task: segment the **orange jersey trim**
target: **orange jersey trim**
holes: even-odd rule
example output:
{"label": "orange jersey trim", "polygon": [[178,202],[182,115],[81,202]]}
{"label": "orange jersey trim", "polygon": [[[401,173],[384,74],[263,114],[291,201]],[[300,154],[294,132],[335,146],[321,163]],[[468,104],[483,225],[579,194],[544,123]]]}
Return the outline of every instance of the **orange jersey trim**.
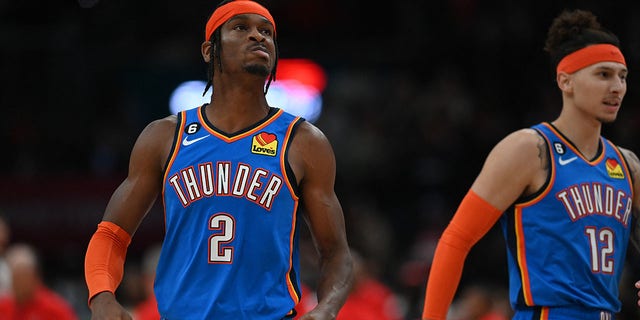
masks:
{"label": "orange jersey trim", "polygon": [[204,118],[202,114],[203,110],[201,106],[197,113],[199,119],[204,128],[211,134],[220,139],[226,142],[230,143],[248,136],[252,135],[261,130],[277,119],[284,111],[283,109],[280,109],[273,115],[263,123],[252,129],[243,133],[229,137],[225,135],[220,133],[209,126],[208,122]]}
{"label": "orange jersey trim", "polygon": [[539,320],[548,320],[549,318],[549,308],[547,307],[542,307],[541,309],[540,316]]}
{"label": "orange jersey trim", "polygon": [[[546,184],[545,188],[535,197],[525,202],[519,203],[514,206],[514,229],[516,233],[516,255],[521,277],[521,283],[523,290],[523,295],[526,306],[533,306],[534,304],[530,283],[526,258],[526,246],[524,234],[524,229],[522,223],[522,210],[539,202],[546,197],[551,190],[555,182],[556,165],[553,159],[553,148],[551,143],[545,135],[539,132],[538,133],[545,140],[547,145],[550,165],[549,181]],[[553,128],[545,123],[543,124],[553,130]],[[564,144],[570,146],[569,142]]]}
{"label": "orange jersey trim", "polygon": [[595,159],[591,160],[585,158],[583,154],[568,140],[564,137],[565,136],[554,128],[554,127],[547,123],[542,124],[548,128],[557,135],[562,142],[577,155],[586,162],[592,165],[596,165],[604,159],[606,145],[601,136],[600,140],[603,147],[602,153]]}
{"label": "orange jersey trim", "polygon": [[290,242],[289,255],[289,266],[287,272],[285,276],[286,278],[287,288],[291,297],[294,301],[296,306],[300,300],[300,295],[295,291],[296,286],[292,281],[290,274],[293,267],[293,258],[294,240],[295,230],[296,232],[297,214],[298,202],[296,199],[295,204],[295,209],[293,212],[291,232],[289,238]]}
{"label": "orange jersey trim", "polygon": [[165,225],[166,227],[166,208],[165,197],[166,185],[167,177],[171,167],[175,161],[179,150],[181,146],[181,142],[183,138],[186,120],[186,111],[181,111],[179,116],[180,121],[174,142],[174,147],[171,151],[171,155],[169,160],[166,165],[164,175],[163,173],[162,187],[161,198],[162,196],[163,212]]}
{"label": "orange jersey trim", "polygon": [[526,249],[522,221],[522,208],[517,207],[514,213],[515,227],[517,246],[517,259],[521,275],[521,279],[524,299],[527,306],[533,306],[534,304],[532,295],[531,291],[530,282],[526,260]]}
{"label": "orange jersey trim", "polygon": [[283,144],[282,151],[280,155],[280,164],[282,173],[283,173],[285,182],[291,193],[295,198],[296,201],[299,200],[296,190],[291,183],[290,178],[286,169],[286,163],[287,159],[285,157],[287,152],[286,151],[288,147],[293,133],[293,129],[300,119],[300,117],[296,117],[291,123],[284,138]]}
{"label": "orange jersey trim", "polygon": [[296,189],[292,186],[290,178],[286,169],[286,151],[292,136],[294,127],[299,121],[300,117],[296,117],[289,126],[284,138],[282,149],[280,156],[280,161],[281,171],[284,177],[285,183],[291,194],[294,200],[295,209],[293,213],[291,231],[289,238],[290,242],[289,254],[289,267],[287,271],[286,278],[287,287],[290,295],[297,305],[301,298],[295,289],[295,285],[289,275],[293,267],[293,258],[294,242],[297,220],[297,211],[299,203],[299,197],[295,191]]}

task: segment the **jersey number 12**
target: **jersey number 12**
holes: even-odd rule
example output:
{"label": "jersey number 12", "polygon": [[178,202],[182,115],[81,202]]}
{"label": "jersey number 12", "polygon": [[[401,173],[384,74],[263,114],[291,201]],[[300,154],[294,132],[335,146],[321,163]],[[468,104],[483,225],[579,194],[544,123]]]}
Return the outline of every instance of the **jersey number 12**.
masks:
{"label": "jersey number 12", "polygon": [[612,230],[607,228],[604,228],[598,231],[596,227],[586,227],[585,232],[589,239],[591,251],[591,268],[593,273],[613,273],[614,266],[614,262],[611,256],[614,250],[614,234]]}

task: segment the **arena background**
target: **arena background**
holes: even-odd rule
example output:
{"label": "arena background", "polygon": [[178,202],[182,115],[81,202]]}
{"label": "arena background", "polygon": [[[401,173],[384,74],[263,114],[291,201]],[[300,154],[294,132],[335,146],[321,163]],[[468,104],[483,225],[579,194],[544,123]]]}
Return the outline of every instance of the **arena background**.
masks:
{"label": "arena background", "polygon": [[[591,9],[605,25],[620,37],[630,70],[628,92],[616,122],[604,128],[604,135],[625,147],[640,153],[639,69],[640,54],[640,1],[488,1],[470,0],[426,1],[397,0],[384,2],[323,0],[264,1],[276,19],[281,58],[310,58],[324,68],[329,83],[322,94],[324,110],[315,124],[324,131],[334,145],[338,166],[336,190],[343,205],[351,245],[365,257],[372,272],[397,293],[407,319],[417,319],[422,306],[424,283],[436,240],[478,172],[490,148],[508,132],[557,117],[561,102],[549,62],[542,49],[549,22],[564,8]],[[154,1],[142,0],[20,1],[0,0],[0,96],[0,137],[4,151],[0,161],[0,210],[10,221],[13,242],[28,242],[40,250],[46,282],[71,301],[82,318],[88,318],[83,273],[84,252],[109,197],[126,174],[129,153],[137,136],[148,122],[169,114],[168,103],[172,90],[184,80],[204,80],[207,74],[199,52],[205,22],[217,1]],[[460,287],[482,282],[501,289],[506,285],[504,242],[495,227],[470,253]],[[133,275],[145,249],[162,239],[163,219],[159,201],[134,237],[126,267]],[[633,282],[640,278],[640,261],[634,251],[629,253],[628,272],[621,289],[626,304],[619,319],[638,319]],[[136,294],[120,289],[123,303],[135,303]],[[313,266],[305,276],[313,282]]]}

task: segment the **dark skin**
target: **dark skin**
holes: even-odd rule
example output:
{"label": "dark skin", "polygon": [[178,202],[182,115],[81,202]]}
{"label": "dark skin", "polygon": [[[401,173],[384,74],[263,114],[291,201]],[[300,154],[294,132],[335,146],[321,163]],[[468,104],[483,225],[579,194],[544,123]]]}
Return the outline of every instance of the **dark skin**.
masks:
{"label": "dark skin", "polygon": [[[326,136],[315,126],[305,121],[298,128],[290,146],[288,159],[299,186],[305,220],[309,228],[320,257],[320,279],[317,290],[319,305],[299,319],[306,320],[334,319],[345,301],[351,288],[353,279],[353,265],[346,237],[343,212],[334,190],[336,163],[332,148]],[[275,62],[274,27],[264,17],[254,14],[241,14],[233,17],[221,26],[222,71],[216,60],[213,81],[215,96],[206,108],[206,117],[217,128],[228,133],[236,132],[250,126],[266,117],[269,109],[264,92],[264,83]],[[132,236],[162,191],[163,169],[169,155],[177,122],[175,115],[149,123],[138,138],[131,153],[128,176],[113,194],[107,206],[103,219],[119,225]],[[99,320],[131,319],[131,317],[110,292],[101,292],[90,300],[91,319]],[[210,62],[211,50],[216,50],[211,42],[205,40],[200,49],[205,62]]]}

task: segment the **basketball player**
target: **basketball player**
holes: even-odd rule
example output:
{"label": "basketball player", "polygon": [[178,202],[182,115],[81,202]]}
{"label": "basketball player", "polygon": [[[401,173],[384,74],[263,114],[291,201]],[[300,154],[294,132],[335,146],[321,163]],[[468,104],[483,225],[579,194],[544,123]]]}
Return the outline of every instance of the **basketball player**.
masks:
{"label": "basketball player", "polygon": [[103,217],[87,248],[85,270],[92,319],[131,319],[113,294],[121,281],[127,248],[136,230],[160,193],[164,204],[166,228],[154,286],[159,312],[163,319],[289,319],[295,316],[294,308],[300,299],[300,283],[297,227],[302,217],[306,220],[320,255],[321,274],[317,290],[319,304],[300,319],[334,319],[346,298],[352,284],[352,261],[347,243],[342,209],[334,190],[336,164],[332,148],[325,135],[316,127],[300,118],[268,105],[265,95],[275,75],[277,61],[276,24],[268,10],[254,1],[223,1],[208,20],[201,52],[211,74],[206,90],[212,85],[213,93],[210,103],[151,123],[143,130],[133,148],[127,177],[110,199]]}
{"label": "basketball player", "polygon": [[499,142],[489,154],[482,169],[440,238],[427,283],[422,319],[445,319],[460,280],[466,255],[477,241],[482,238],[495,223],[500,220],[507,247],[511,305],[514,309],[514,319],[611,319],[621,308],[618,290],[628,245],[640,202],[640,162],[634,153],[619,147],[601,136],[602,124],[615,121],[627,88],[627,67],[616,36],[603,28],[591,12],[579,10],[562,12],[553,22],[548,31],[545,47],[556,70],[556,82],[562,94],[562,109],[555,121],[542,123],[512,133]]}

